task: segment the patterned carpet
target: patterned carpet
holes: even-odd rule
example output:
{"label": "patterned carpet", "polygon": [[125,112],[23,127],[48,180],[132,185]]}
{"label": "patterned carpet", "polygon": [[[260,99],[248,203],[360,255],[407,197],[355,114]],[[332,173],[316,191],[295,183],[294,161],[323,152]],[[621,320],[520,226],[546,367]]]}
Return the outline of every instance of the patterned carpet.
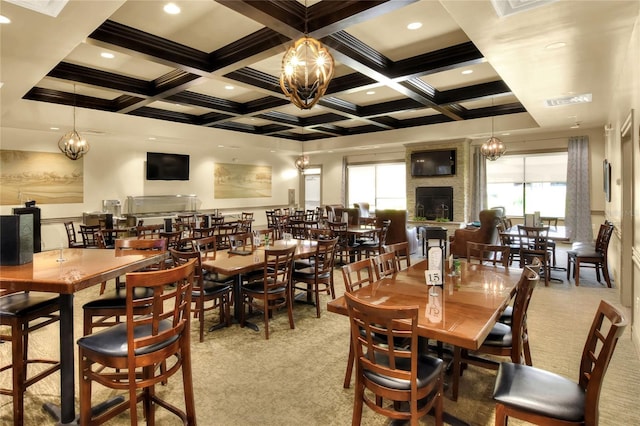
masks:
{"label": "patterned carpet", "polygon": [[[205,334],[205,342],[198,343],[197,328],[192,329],[192,340],[197,418],[199,425],[347,425],[351,423],[353,389],[342,389],[348,350],[348,319],[323,310],[321,319],[315,318],[315,307],[296,304],[294,312],[296,329],[290,331],[285,311],[277,313],[271,323],[271,338],[266,342],[263,332],[257,333],[237,325]],[[582,273],[580,288],[568,283],[553,283],[548,287],[540,286],[534,291],[528,319],[534,365],[576,379],[584,339],[600,299],[617,302],[617,291],[598,284],[591,269]],[[640,379],[640,359],[627,330],[618,345],[605,380],[601,396],[600,425],[640,425],[640,406],[637,402]],[[461,379],[460,397],[457,403],[445,398],[445,410],[472,425],[492,425],[494,408],[491,398],[495,372],[470,366]],[[58,374],[30,388],[26,396],[26,425],[54,425],[54,421],[41,409],[42,403],[58,401]],[[58,331],[44,329],[33,333],[30,343],[34,352],[56,357]],[[168,385],[157,387],[157,392],[164,395],[178,406],[182,406],[181,379],[178,375],[171,378]],[[98,287],[79,292],[76,298],[76,333],[81,329],[81,304],[97,295]],[[0,395],[0,424],[11,424],[11,398]],[[389,421],[365,408],[363,425],[388,425]],[[159,425],[180,424],[174,417],[158,408],[157,419]],[[10,355],[10,344],[0,344],[0,359],[7,360]],[[336,289],[341,295],[343,288],[340,270],[335,269]],[[96,389],[96,402],[111,395],[111,391]],[[116,425],[129,424],[128,415],[124,415],[110,423]],[[0,386],[8,384],[11,375],[3,373],[0,378]],[[433,418],[425,417],[419,423],[433,425]],[[559,262],[566,262],[566,254],[559,252]],[[564,279],[564,272],[554,272],[554,276]],[[514,420],[509,424],[516,425],[522,424]],[[210,324],[217,319],[209,318]]]}

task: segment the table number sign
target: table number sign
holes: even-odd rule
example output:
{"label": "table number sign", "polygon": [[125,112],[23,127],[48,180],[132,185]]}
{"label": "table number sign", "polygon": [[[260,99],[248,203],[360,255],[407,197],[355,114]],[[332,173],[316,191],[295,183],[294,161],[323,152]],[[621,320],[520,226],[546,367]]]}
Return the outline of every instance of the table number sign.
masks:
{"label": "table number sign", "polygon": [[444,282],[444,266],[443,259],[444,251],[443,247],[437,246],[433,246],[428,248],[428,268],[425,272],[425,278],[428,286],[442,286]]}

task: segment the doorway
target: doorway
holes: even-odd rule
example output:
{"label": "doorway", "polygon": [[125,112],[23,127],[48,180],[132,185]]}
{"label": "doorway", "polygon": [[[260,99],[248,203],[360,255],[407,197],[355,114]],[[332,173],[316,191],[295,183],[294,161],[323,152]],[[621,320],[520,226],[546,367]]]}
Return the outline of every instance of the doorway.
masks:
{"label": "doorway", "polygon": [[312,169],[305,170],[303,177],[304,177],[304,206],[305,210],[314,210],[321,205],[321,168],[314,168]]}
{"label": "doorway", "polygon": [[632,109],[621,127],[621,151],[622,156],[621,185],[621,206],[622,210],[621,221],[621,229],[625,231],[621,233],[621,261],[620,300],[624,307],[634,307],[634,264],[632,255],[634,244],[640,245],[640,243],[636,243],[638,237],[635,228],[633,211],[635,206],[634,199],[635,185],[634,166],[633,162],[634,154],[634,147],[638,142],[634,138],[634,112]]}

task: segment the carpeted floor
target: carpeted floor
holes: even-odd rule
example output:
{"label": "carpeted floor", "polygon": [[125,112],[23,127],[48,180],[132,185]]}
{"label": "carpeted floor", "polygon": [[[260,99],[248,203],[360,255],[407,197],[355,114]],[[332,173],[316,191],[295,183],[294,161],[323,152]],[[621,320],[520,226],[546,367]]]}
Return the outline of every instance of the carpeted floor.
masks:
{"label": "carpeted floor", "polygon": [[[321,319],[315,318],[315,307],[296,304],[294,313],[297,328],[289,330],[286,312],[277,313],[271,323],[271,339],[266,341],[263,334],[235,326],[206,334],[204,343],[198,343],[197,328],[192,328],[192,341],[197,418],[200,425],[347,425],[351,422],[353,388],[344,390],[342,386],[348,351],[348,318],[323,311]],[[552,282],[549,287],[540,286],[535,290],[530,307],[528,320],[534,365],[577,380],[577,371],[585,336],[600,299],[618,302],[617,292],[596,282],[593,270],[585,270],[581,276],[581,286]],[[640,425],[640,405],[638,401],[640,378],[640,355],[636,352],[628,329],[620,340],[604,382],[600,405],[600,425]],[[494,408],[491,398],[495,372],[470,366],[461,379],[460,397],[456,403],[445,397],[445,410],[472,425],[492,425]],[[54,425],[54,421],[41,409],[42,403],[59,401],[58,374],[31,387],[26,396],[26,425]],[[30,342],[33,351],[57,357],[57,327],[50,330],[39,330],[32,335]],[[167,387],[160,386],[156,389],[178,405],[182,405],[180,375],[171,378]],[[81,329],[81,304],[97,295],[97,287],[77,293],[76,301],[76,339]],[[10,424],[12,420],[11,397],[0,396],[0,424]],[[365,409],[363,425],[387,425],[390,421]],[[161,426],[179,424],[174,417],[158,409],[157,420]],[[0,357],[4,361],[10,357],[10,344],[0,344]],[[341,272],[335,269],[336,289],[340,295],[343,291]],[[117,425],[130,424],[126,414],[110,423]],[[111,391],[97,391],[96,402],[110,395]],[[9,383],[10,375],[0,374],[0,386]],[[433,425],[433,418],[424,417],[420,424]],[[560,249],[559,262],[566,262],[566,256]],[[564,272],[553,272],[554,277],[564,278]],[[509,424],[518,425],[522,423],[514,420]]]}

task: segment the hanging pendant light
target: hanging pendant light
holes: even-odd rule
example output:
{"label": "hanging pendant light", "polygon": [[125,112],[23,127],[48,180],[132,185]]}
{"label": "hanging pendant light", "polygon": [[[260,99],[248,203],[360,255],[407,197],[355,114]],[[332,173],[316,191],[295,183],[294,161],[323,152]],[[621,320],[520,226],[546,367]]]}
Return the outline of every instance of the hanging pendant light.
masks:
{"label": "hanging pendant light", "polygon": [[58,142],[58,146],[62,153],[70,159],[73,160],[78,160],[88,152],[90,147],[87,141],[79,135],[79,134],[76,130],[76,98],[75,83],[74,85],[73,114],[73,130],[65,134]]}
{"label": "hanging pendant light", "polygon": [[[492,122],[491,136],[488,140],[483,143],[480,149],[481,154],[490,161],[494,161],[501,157],[506,151],[506,147],[500,139],[494,136],[494,118],[492,115],[491,124]],[[493,105],[493,97],[492,99],[492,107]]]}
{"label": "hanging pendant light", "polygon": [[305,0],[305,31],[304,36],[297,40],[287,51],[283,57],[280,84],[283,93],[290,99],[293,104],[301,109],[311,109],[325,93],[334,72],[334,60],[328,49],[317,40],[307,35],[307,9]]}

